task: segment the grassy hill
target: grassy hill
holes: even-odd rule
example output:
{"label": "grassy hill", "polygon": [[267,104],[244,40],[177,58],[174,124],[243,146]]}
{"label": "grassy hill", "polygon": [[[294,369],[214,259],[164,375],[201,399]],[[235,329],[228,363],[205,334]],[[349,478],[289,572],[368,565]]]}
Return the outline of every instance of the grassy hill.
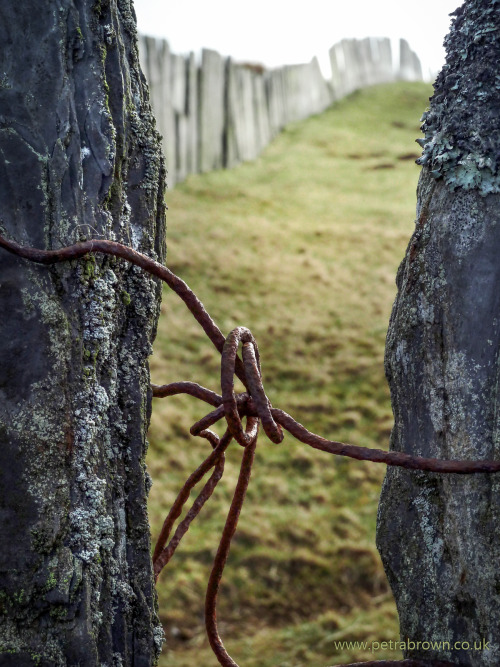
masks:
{"label": "grassy hill", "polygon": [[[429,85],[403,83],[369,89],[350,96],[319,116],[288,127],[256,161],[231,170],[193,177],[168,194],[168,266],[190,284],[225,334],[237,325],[249,326],[259,343],[265,387],[274,406],[284,409],[315,433],[360,445],[387,448],[393,418],[383,368],[384,340],[395,291],[395,275],[413,228],[416,198],[419,121],[432,91]],[[384,466],[336,458],[310,449],[288,436],[281,445],[273,445],[261,436],[252,480],[224,578],[218,612],[221,633],[230,654],[243,667],[320,667],[360,659],[400,659],[400,653],[339,649],[335,642],[397,640],[398,635],[396,611],[375,546],[375,519]],[[168,640],[160,663],[161,667],[216,666],[204,635],[203,614],[205,586],[237,474],[242,448],[233,444],[227,457],[226,475],[159,581],[160,612]],[[154,481],[149,505],[154,539],[182,482],[207,454],[208,442],[188,436],[189,426],[209,410],[189,396],[154,400],[148,465]],[[219,357],[179,298],[165,290],[160,324],[151,365],[153,383],[192,380],[219,392]]]}

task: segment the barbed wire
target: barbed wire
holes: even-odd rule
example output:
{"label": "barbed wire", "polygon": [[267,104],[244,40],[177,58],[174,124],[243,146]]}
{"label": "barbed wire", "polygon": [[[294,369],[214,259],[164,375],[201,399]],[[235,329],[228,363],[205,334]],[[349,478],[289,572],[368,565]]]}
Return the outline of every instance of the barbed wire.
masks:
{"label": "barbed wire", "polygon": [[[224,472],[225,452],[233,439],[244,448],[238,479],[209,578],[205,602],[205,624],[210,645],[219,663],[224,667],[238,667],[237,663],[229,656],[219,635],[217,621],[217,598],[224,569],[250,480],[260,424],[269,439],[278,445],[284,438],[283,429],[308,446],[330,454],[428,472],[462,474],[491,473],[500,472],[500,461],[484,460],[445,460],[415,456],[401,452],[380,450],[329,440],[313,433],[282,410],[273,407],[264,390],[260,367],[260,356],[256,340],[249,329],[242,327],[234,328],[226,338],[208,313],[200,300],[184,281],[163,265],[136,250],[115,241],[94,239],[56,250],[42,250],[25,247],[0,235],[0,247],[18,256],[40,264],[51,264],[78,259],[93,253],[100,253],[124,259],[165,282],[183,301],[221,355],[221,395],[193,382],[177,382],[159,386],[152,384],[153,397],[160,398],[184,393],[203,401],[215,408],[191,427],[190,434],[207,439],[212,447],[211,453],[189,477],[181,489],[164,522],[153,553],[153,565],[155,580],[172,557],[182,538],[213,492]],[[192,490],[212,468],[213,472],[169,540],[175,521],[179,518]],[[421,660],[408,659],[399,661],[376,661],[352,663],[343,667],[404,665],[418,667],[430,664]],[[221,419],[225,419],[227,427],[224,436],[220,437],[209,428]],[[238,394],[234,392],[234,375],[242,381],[246,391]],[[432,664],[444,667],[453,663],[433,659]],[[242,360],[237,354],[241,344]],[[245,429],[241,418],[246,418]]]}

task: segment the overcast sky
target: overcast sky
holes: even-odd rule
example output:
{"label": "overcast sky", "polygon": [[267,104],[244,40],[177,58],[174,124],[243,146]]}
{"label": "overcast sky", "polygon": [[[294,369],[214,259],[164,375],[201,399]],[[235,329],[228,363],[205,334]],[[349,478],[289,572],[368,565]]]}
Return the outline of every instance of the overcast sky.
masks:
{"label": "overcast sky", "polygon": [[199,52],[204,46],[241,61],[259,62],[269,67],[310,61],[313,56],[318,56],[323,70],[327,67],[328,49],[343,38],[374,36],[385,36],[396,40],[401,37],[406,38],[421,60],[425,73],[438,71],[444,61],[443,40],[449,29],[451,12],[462,4],[462,0],[300,0],[255,0],[243,2],[239,0],[134,0],[139,29],[142,33],[167,38],[174,53]]}

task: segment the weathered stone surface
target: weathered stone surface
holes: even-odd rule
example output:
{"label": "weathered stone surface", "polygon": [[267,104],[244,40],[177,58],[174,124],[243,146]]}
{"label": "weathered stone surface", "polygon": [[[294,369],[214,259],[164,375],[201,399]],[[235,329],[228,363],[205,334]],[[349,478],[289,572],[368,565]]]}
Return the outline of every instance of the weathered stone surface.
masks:
{"label": "weathered stone surface", "polygon": [[254,103],[253,74],[248,68],[236,65],[229,60],[226,67],[227,90],[226,95],[226,123],[225,130],[226,147],[225,166],[232,167],[243,161],[255,159],[258,153],[258,146],[256,134],[257,130]]}
{"label": "weathered stone surface", "polygon": [[[162,632],[156,615],[146,502],[150,482],[144,463],[151,400],[147,361],[159,311],[160,287],[152,280],[119,260],[97,257],[47,267],[36,266],[2,252],[0,260],[0,594],[0,663],[20,665],[152,665],[160,648]],[[95,236],[117,239],[157,258],[164,259],[164,166],[137,54],[135,16],[129,0],[87,1],[55,0],[47,11],[32,2],[0,3],[0,192],[2,232],[22,244],[53,249]]]}
{"label": "weathered stone surface", "polygon": [[287,113],[286,118],[286,123],[294,122],[301,120],[307,117],[307,108],[308,104],[307,99],[304,99],[303,92],[303,84],[307,76],[307,65],[302,64],[296,65],[288,65],[283,68],[284,78],[284,89],[287,101],[286,108]]}
{"label": "weathered stone surface", "polygon": [[199,157],[199,172],[206,172],[223,167],[223,133],[225,121],[224,112],[224,91],[225,87],[224,72],[224,63],[222,58],[217,52],[207,49],[203,49],[200,75],[199,92],[199,120],[198,131],[199,141],[198,145]]}
{"label": "weathered stone surface", "polygon": [[265,88],[264,74],[256,73],[253,78],[253,91],[254,111],[256,130],[256,156],[268,145],[271,140],[271,134],[269,116],[269,108],[267,102]]}
{"label": "weathered stone surface", "polygon": [[312,115],[323,112],[333,101],[333,97],[331,87],[322,75],[318,60],[315,56],[308,65],[308,71],[304,85],[304,96],[308,102],[308,115]]}
{"label": "weathered stone surface", "polygon": [[167,183],[170,188],[175,185],[176,177],[176,155],[177,149],[176,144],[175,119],[172,101],[172,58],[168,42],[151,37],[146,37],[141,39],[139,46],[141,53],[141,64],[146,74],[149,85],[151,103],[155,116],[158,130],[162,136],[162,147],[166,160],[167,172]]}
{"label": "weathered stone surface", "polygon": [[187,177],[188,173],[188,120],[185,114],[180,114],[176,112],[175,117],[176,145],[177,150],[176,157],[176,178],[177,182],[182,182]]}
{"label": "weathered stone surface", "polygon": [[186,62],[184,56],[175,54],[171,54],[170,74],[171,102],[174,112],[180,115],[185,115],[186,111]]}
{"label": "weathered stone surface", "polygon": [[399,71],[398,75],[400,79],[408,81],[416,81],[422,79],[422,71],[420,62],[417,56],[411,49],[407,41],[401,38],[400,43],[400,56]]}
{"label": "weathered stone surface", "polygon": [[339,43],[334,45],[330,50],[330,61],[332,72],[332,86],[335,100],[342,98],[354,91],[358,85],[357,60],[355,57],[354,40],[348,40],[344,39]]}
{"label": "weathered stone surface", "polygon": [[196,173],[198,170],[198,71],[196,64],[194,53],[189,54],[187,70],[186,103],[187,127],[187,146],[186,150],[187,170],[188,173]]}
{"label": "weathered stone surface", "polygon": [[[484,0],[469,0],[458,13],[447,41],[448,61],[438,79],[425,125],[426,139],[418,196],[416,228],[397,276],[398,294],[391,317],[386,350],[386,371],[390,386],[395,420],[391,448],[418,455],[450,459],[500,459],[499,375],[500,371],[500,262],[500,195],[496,189],[498,166],[492,155],[499,154],[500,136],[497,130],[499,114],[497,69],[500,56],[498,32],[500,5]],[[455,664],[482,666],[500,665],[500,576],[497,565],[500,549],[500,480],[498,475],[448,476],[388,469],[379,508],[377,544],[399,609],[402,636],[415,641],[450,642],[450,650],[409,650],[408,657],[452,659]],[[455,642],[469,642],[470,650],[454,649]]]}
{"label": "weathered stone surface", "polygon": [[[389,38],[368,38],[364,41],[368,56],[367,65],[367,85],[372,85],[394,81],[394,73],[393,68],[391,44]],[[421,73],[419,79],[423,79]]]}
{"label": "weathered stone surface", "polygon": [[345,84],[344,95],[349,94],[360,87],[360,82],[359,63],[357,41],[353,39],[346,40],[342,40],[344,51],[344,70]]}
{"label": "weathered stone surface", "polygon": [[344,81],[344,61],[345,61],[342,41],[332,46],[329,51],[329,55],[331,71],[331,82],[334,99],[337,100],[344,96],[344,90],[345,86]]}
{"label": "weathered stone surface", "polygon": [[277,69],[266,72],[265,77],[266,92],[269,111],[269,120],[271,133],[271,137],[276,136],[286,124],[286,103],[283,78],[283,71],[280,69]]}

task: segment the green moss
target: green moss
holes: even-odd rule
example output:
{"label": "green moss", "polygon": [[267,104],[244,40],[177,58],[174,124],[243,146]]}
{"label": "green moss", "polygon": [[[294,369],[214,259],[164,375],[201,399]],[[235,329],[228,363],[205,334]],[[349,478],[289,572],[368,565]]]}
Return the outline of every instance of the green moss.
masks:
{"label": "green moss", "polygon": [[94,368],[95,369],[97,362],[97,361],[99,354],[99,350],[97,347],[96,349],[92,351],[89,349],[84,347],[83,352],[83,358],[84,362],[89,363],[91,363]]}
{"label": "green moss", "polygon": [[22,604],[26,599],[25,589],[22,589],[18,592],[14,592],[13,597],[14,601],[18,604]]}
{"label": "green moss", "polygon": [[55,588],[57,584],[57,579],[56,574],[54,570],[52,570],[49,574],[43,589],[45,593]]}
{"label": "green moss", "polygon": [[105,198],[103,205],[105,209],[110,210],[111,206],[115,203],[120,202],[123,194],[123,184],[120,175],[120,170],[118,164],[115,164],[114,176],[108,192]]}
{"label": "green moss", "polygon": [[105,95],[104,104],[106,111],[109,115],[110,120],[110,124],[112,127],[111,118],[111,114],[109,102],[109,98],[110,90],[106,77],[106,67],[107,49],[104,43],[100,43],[98,48],[99,48],[100,57],[102,68],[102,83]]}
{"label": "green moss", "polygon": [[96,262],[94,254],[90,254],[85,256],[82,260],[83,269],[82,274],[82,278],[86,281],[92,280],[96,275]]}
{"label": "green moss", "polygon": [[123,304],[127,306],[129,306],[131,302],[131,298],[129,293],[127,291],[123,290],[121,294],[121,299]]}
{"label": "green moss", "polygon": [[68,610],[66,607],[59,605],[55,605],[53,606],[52,606],[49,613],[51,617],[55,620],[61,621],[66,619],[68,614]]}

